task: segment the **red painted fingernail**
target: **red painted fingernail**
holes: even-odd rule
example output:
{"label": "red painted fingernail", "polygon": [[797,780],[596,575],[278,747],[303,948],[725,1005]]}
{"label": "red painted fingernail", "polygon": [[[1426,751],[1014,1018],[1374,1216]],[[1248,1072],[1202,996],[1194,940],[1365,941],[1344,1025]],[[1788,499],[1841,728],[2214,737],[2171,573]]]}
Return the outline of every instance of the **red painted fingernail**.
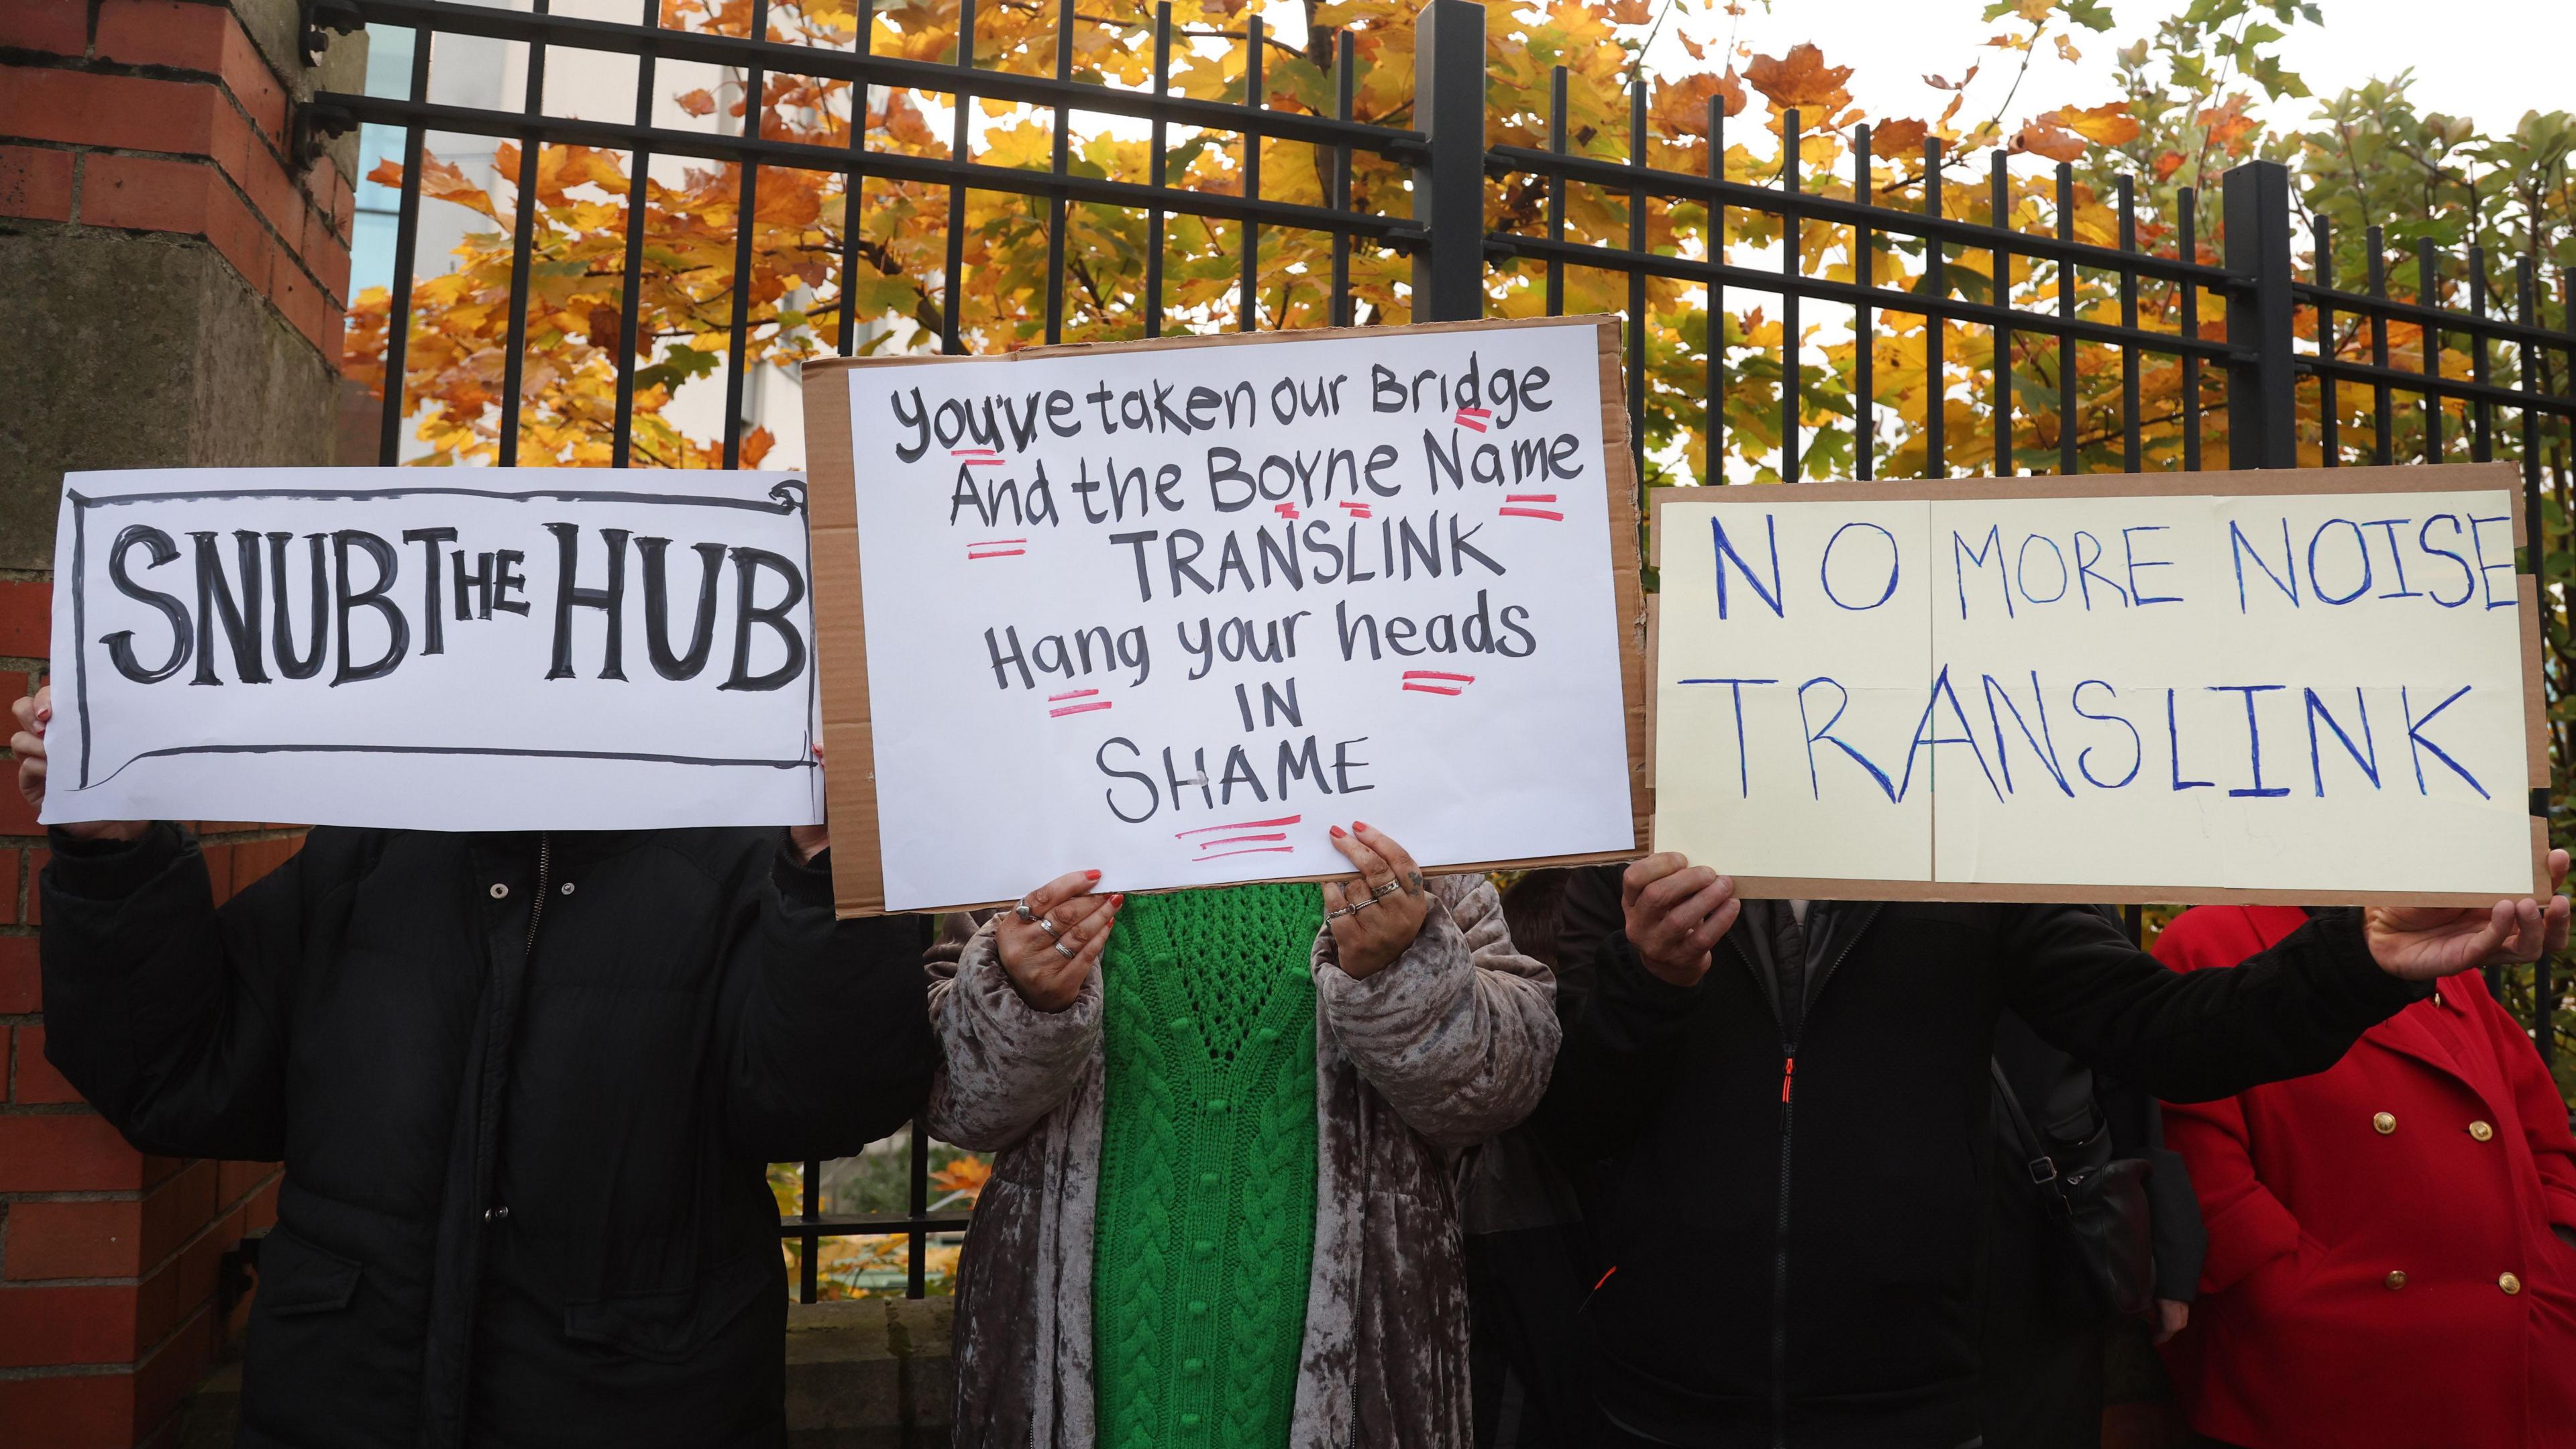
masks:
{"label": "red painted fingernail", "polygon": [[1102,873],[1098,870],[1090,870],[1085,872],[1086,878],[1089,880],[1096,881],[1101,878]]}
{"label": "red painted fingernail", "polygon": [[1334,826],[1330,828],[1330,835],[1335,838],[1340,838],[1344,836],[1346,832],[1339,826]]}
{"label": "red painted fingernail", "polygon": [[1353,821],[1353,827],[1354,831],[1366,831],[1371,828],[1364,822]]}

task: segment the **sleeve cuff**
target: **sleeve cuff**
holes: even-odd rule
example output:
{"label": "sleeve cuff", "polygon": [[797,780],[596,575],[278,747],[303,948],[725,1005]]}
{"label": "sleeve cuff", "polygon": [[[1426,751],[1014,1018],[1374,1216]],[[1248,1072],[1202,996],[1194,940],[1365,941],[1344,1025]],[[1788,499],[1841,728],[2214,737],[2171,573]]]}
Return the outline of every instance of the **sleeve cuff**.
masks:
{"label": "sleeve cuff", "polygon": [[2360,909],[2346,907],[2316,910],[2299,932],[2316,932],[2328,967],[2323,985],[2351,1006],[2364,1030],[2413,1003],[2430,998],[2439,983],[2406,981],[2383,970],[2369,951]]}
{"label": "sleeve cuff", "polygon": [[1677,1016],[1689,1010],[1700,994],[1701,982],[1678,986],[1650,972],[1623,931],[1613,931],[1602,956],[1604,987],[1623,999],[1650,1012]]}
{"label": "sleeve cuff", "polygon": [[782,897],[792,906],[830,910],[835,906],[830,850],[828,846],[809,861],[801,861],[791,840],[782,831],[773,867],[773,880]]}
{"label": "sleeve cuff", "polygon": [[173,822],[155,821],[145,834],[133,841],[85,840],[73,837],[57,827],[47,830],[52,858],[44,877],[47,888],[80,899],[111,901],[131,896],[170,868],[192,844]]}

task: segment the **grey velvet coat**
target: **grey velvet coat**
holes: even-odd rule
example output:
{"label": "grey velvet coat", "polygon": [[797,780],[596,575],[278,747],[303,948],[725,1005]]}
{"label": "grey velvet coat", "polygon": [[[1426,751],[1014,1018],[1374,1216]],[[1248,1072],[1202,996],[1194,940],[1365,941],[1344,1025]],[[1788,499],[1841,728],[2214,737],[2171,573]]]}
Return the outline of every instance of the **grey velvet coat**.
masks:
{"label": "grey velvet coat", "polygon": [[[1519,1122],[1541,1098],[1560,1037],[1547,969],[1512,948],[1496,891],[1480,876],[1433,879],[1433,902],[1420,935],[1401,958],[1363,981],[1341,971],[1330,931],[1319,932],[1310,963],[1317,990],[1318,1181],[1312,1269],[1290,1449],[1463,1449],[1471,1440],[1466,1304],[1454,1168],[1458,1151]],[[1094,1442],[1093,1227],[1103,1111],[1102,984],[1096,970],[1071,1008],[1051,1015],[1028,1007],[1005,977],[988,923],[969,937],[956,928],[931,953],[930,1013],[946,1059],[932,1092],[928,1122],[938,1139],[998,1154],[961,1262],[957,1310],[955,1437],[962,1449],[1090,1449]]]}

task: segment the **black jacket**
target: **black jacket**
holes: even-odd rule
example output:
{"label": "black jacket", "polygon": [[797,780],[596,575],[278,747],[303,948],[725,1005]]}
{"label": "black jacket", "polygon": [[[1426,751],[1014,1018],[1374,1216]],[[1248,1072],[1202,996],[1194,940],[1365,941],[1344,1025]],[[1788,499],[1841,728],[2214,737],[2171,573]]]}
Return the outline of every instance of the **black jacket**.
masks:
{"label": "black jacket", "polygon": [[834,923],[826,862],[799,866],[777,830],[489,836],[316,828],[298,855],[218,910],[195,842],[165,823],[133,846],[86,846],[58,835],[43,883],[47,1056],[142,1151],[286,1163],[246,1345],[242,1443],[255,1449],[382,1449],[463,1445],[773,1447],[780,1435],[785,1290],[777,1211],[763,1174],[766,1162],[846,1155],[901,1125],[923,1102],[934,1062],[916,918]]}
{"label": "black jacket", "polygon": [[2169,1099],[2206,1099],[2330,1066],[2358,1034],[2419,994],[2371,962],[2354,912],[2323,919],[2236,972],[2170,974],[2088,907],[1816,903],[1808,916],[1806,960],[1784,973],[1765,944],[1785,905],[1755,902],[1721,945],[1710,973],[1689,989],[1653,978],[1615,931],[1599,955],[1599,977],[1578,1029],[1567,1035],[1537,1126],[1586,1197],[1608,1273],[1585,1305],[1595,1390],[1613,1422],[1652,1441],[1746,1449],[1956,1449],[1979,1434],[1978,1288],[1992,1158],[1988,1064],[1997,1014],[2008,1004],[2054,1044]]}

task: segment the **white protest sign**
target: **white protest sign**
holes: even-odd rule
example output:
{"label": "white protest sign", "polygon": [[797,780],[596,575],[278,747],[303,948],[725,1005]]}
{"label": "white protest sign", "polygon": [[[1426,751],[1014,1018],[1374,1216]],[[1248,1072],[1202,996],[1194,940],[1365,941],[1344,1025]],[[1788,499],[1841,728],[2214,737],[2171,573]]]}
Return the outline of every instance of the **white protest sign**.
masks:
{"label": "white protest sign", "polygon": [[594,470],[201,469],[69,474],[56,549],[47,822],[111,818],[243,819],[449,830],[638,828],[812,823],[822,818],[803,481],[790,474]]}
{"label": "white protest sign", "polygon": [[807,378],[816,438],[816,554],[826,656],[825,720],[835,762],[864,747],[877,765],[873,783],[833,774],[836,812],[876,811],[879,859],[841,858],[843,908],[904,910],[1011,899],[1069,869],[1098,868],[1114,890],[1348,874],[1327,830],[1360,818],[1390,832],[1427,867],[1634,852],[1642,800],[1642,610],[1635,592],[1631,480],[1612,342],[1596,318],[1547,322],[1055,349],[1003,358],[906,360],[817,369]]}
{"label": "white protest sign", "polygon": [[2529,787],[2546,782],[2534,739],[2532,602],[2517,586],[2518,479],[2502,466],[1668,491],[1658,502],[1657,843],[1748,879],[1748,891],[1787,896],[2115,900],[2493,898],[2530,892],[2540,877]]}

